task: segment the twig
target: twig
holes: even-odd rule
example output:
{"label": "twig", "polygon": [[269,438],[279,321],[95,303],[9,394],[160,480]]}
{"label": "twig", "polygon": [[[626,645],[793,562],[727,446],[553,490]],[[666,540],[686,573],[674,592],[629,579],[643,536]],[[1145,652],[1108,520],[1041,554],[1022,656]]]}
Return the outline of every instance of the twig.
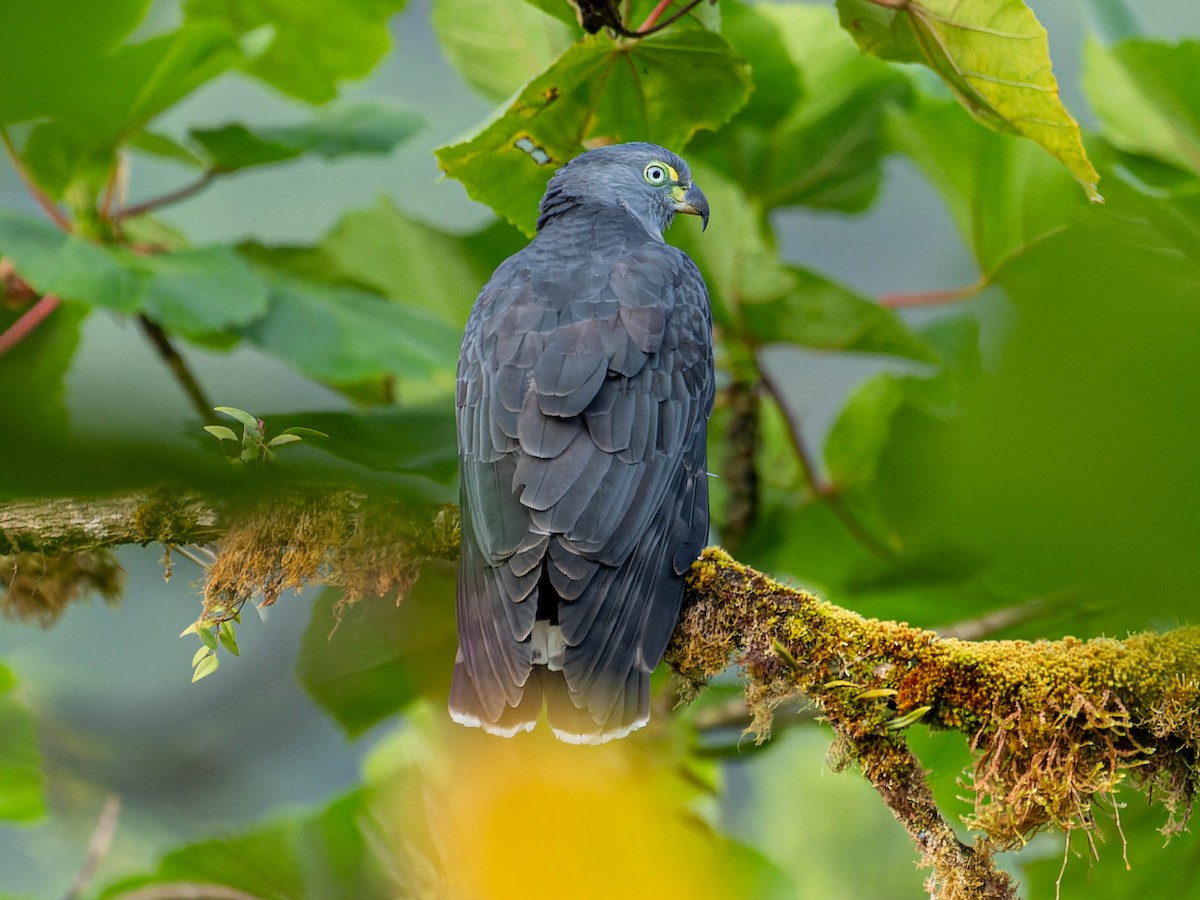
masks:
{"label": "twig", "polygon": [[643,37],[653,34],[669,26],[695,8],[703,0],[692,0],[677,12],[660,23],[656,24],[665,10],[671,6],[674,0],[661,0],[655,7],[632,36]]}
{"label": "twig", "polygon": [[784,418],[794,450],[805,477],[817,497],[822,500],[841,522],[848,532],[873,555],[886,562],[896,562],[895,554],[863,525],[846,506],[834,488],[819,474],[816,462],[809,451],[798,422],[787,406],[781,388],[756,356],[755,361],[763,384],[774,400]]}
{"label": "twig", "polygon": [[0,335],[0,357],[22,340],[59,306],[61,301],[55,294],[45,294]]}
{"label": "twig", "polygon": [[161,196],[122,208],[113,215],[113,221],[118,222],[154,211],[160,208],[176,203],[202,191],[220,172],[215,169],[207,169],[197,181]]}
{"label": "twig", "polygon": [[193,407],[203,421],[214,424],[219,421],[214,414],[212,404],[188,367],[186,362],[173,345],[161,327],[144,316],[139,317],[143,331],[154,345],[189,398]]}
{"label": "twig", "polygon": [[1038,617],[1046,612],[1046,603],[1039,597],[1017,605],[997,610],[976,617],[933,629],[942,637],[966,640],[981,640],[1005,628]]}
{"label": "twig", "polygon": [[149,886],[113,895],[113,900],[262,900],[260,895],[248,893],[228,886],[189,882],[169,882]]}
{"label": "twig", "polygon": [[933,306],[953,303],[973,297],[989,285],[983,277],[975,282],[964,287],[941,290],[934,290],[904,293],[904,292],[883,294],[880,298],[880,304],[890,309]]}
{"label": "twig", "polygon": [[79,872],[65,895],[63,900],[74,900],[88,888],[100,865],[108,854],[117,828],[121,806],[119,797],[115,794],[109,794],[106,798],[100,812],[97,823],[90,840],[84,862]]}
{"label": "twig", "polygon": [[36,184],[28,173],[8,134],[7,129],[0,127],[0,138],[19,178],[38,204],[52,221],[64,231],[68,232],[72,231],[72,226],[69,220],[56,205]]}

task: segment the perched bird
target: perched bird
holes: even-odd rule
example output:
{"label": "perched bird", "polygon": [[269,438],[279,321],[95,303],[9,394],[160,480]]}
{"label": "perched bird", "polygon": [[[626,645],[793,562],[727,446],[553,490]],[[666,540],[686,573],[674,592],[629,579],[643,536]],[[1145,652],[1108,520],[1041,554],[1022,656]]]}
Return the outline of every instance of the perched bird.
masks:
{"label": "perched bird", "polygon": [[457,374],[457,421],[461,486],[461,556],[457,591],[458,645],[449,704],[453,720],[507,737],[534,727],[543,706],[556,737],[573,743],[600,743],[629,734],[649,720],[649,676],[660,661],[679,615],[685,574],[706,540],[709,521],[705,434],[715,392],[710,307],[704,280],[691,258],[663,240],[662,232],[679,212],[709,218],[708,204],[681,157],[653,143],[629,143],[590,150],[566,164],[548,181],[533,242],[500,265],[475,301],[463,339]]}

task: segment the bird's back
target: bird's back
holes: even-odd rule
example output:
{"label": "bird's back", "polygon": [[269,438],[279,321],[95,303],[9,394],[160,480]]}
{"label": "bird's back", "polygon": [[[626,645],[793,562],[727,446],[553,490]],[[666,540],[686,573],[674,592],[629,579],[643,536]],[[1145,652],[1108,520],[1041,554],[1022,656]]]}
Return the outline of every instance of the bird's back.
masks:
{"label": "bird's back", "polygon": [[691,260],[618,208],[559,215],[524,249],[501,265],[478,297],[465,334],[458,374],[458,423],[463,527],[458,600],[460,647],[450,699],[454,718],[504,735],[533,726],[544,703],[550,724],[562,739],[598,743],[643,725],[648,715],[649,681],[677,619],[685,572],[706,539],[708,523],[704,432],[713,394],[710,311],[704,284]]}

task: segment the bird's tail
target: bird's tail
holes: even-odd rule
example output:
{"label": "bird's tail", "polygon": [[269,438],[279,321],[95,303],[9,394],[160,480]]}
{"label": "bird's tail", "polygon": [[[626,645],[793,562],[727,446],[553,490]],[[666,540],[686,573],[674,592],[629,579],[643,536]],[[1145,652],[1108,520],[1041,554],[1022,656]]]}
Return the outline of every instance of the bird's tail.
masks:
{"label": "bird's tail", "polygon": [[495,718],[491,717],[479,697],[476,686],[460,652],[456,659],[450,693],[449,710],[452,719],[462,725],[479,728],[496,735],[508,737],[534,729],[544,705],[548,724],[557,738],[565,742],[579,744],[599,744],[623,737],[645,725],[649,718],[650,674],[634,667],[620,688],[606,694],[615,698],[609,708],[601,710],[589,708],[589,695],[572,693],[563,671],[556,666],[534,665],[522,689],[521,697],[516,706],[504,704]]}

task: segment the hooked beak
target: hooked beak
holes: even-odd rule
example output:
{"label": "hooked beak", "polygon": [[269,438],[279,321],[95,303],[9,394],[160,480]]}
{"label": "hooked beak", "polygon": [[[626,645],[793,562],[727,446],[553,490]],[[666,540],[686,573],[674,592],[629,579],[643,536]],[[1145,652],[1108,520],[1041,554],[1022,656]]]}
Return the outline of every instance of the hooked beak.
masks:
{"label": "hooked beak", "polygon": [[709,218],[709,205],[705,196],[698,186],[692,184],[685,189],[683,185],[676,185],[671,191],[676,212],[701,216],[702,230],[706,229]]}

